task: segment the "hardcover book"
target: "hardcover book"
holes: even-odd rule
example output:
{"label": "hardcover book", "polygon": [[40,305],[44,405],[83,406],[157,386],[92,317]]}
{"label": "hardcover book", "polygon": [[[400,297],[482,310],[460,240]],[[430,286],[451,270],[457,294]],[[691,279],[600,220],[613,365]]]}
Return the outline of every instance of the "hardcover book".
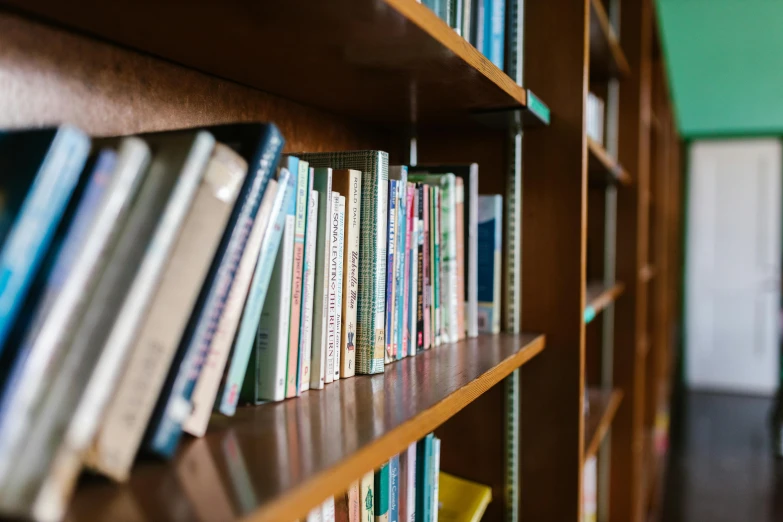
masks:
{"label": "hardcover book", "polygon": [[334,368],[334,380],[339,380],[341,373],[341,348],[344,344],[343,338],[345,335],[342,330],[342,315],[344,295],[343,288],[343,277],[345,269],[343,254],[344,254],[345,210],[346,198],[343,196],[339,196],[338,203],[338,221],[336,230],[333,233],[333,243],[336,236],[337,240],[337,248],[334,257],[336,260],[335,281],[331,283],[336,285],[336,319],[335,323],[336,331],[335,338],[336,342]]}
{"label": "hardcover book", "polygon": [[397,181],[397,192],[396,196],[397,208],[396,223],[396,236],[397,241],[394,266],[394,285],[395,315],[394,322],[395,328],[394,349],[397,360],[407,355],[405,344],[405,318],[404,309],[407,259],[406,255],[407,225],[407,166],[395,166],[389,168],[389,178]]}
{"label": "hardcover book", "polygon": [[413,355],[412,346],[411,317],[411,296],[413,263],[413,250],[415,247],[414,235],[415,229],[414,221],[415,195],[415,189],[412,183],[406,183],[406,224],[405,253],[405,268],[403,280],[404,284],[403,293],[403,340],[405,356]]}
{"label": "hardcover book", "polygon": [[381,465],[379,469],[375,471],[374,482],[375,502],[374,506],[375,512],[375,522],[389,522],[390,484],[390,475],[389,477],[390,468],[389,461]]}
{"label": "hardcover book", "polygon": [[410,257],[409,292],[408,314],[409,334],[409,356],[417,354],[418,336],[418,320],[417,311],[418,307],[419,265],[419,237],[421,233],[420,220],[418,219],[420,202],[419,197],[419,191],[415,184],[412,184],[413,197],[412,201],[411,218],[412,227]]}
{"label": "hardcover book", "polygon": [[386,258],[386,212],[388,181],[388,153],[380,151],[349,151],[347,152],[313,153],[299,155],[315,166],[355,169],[362,172],[361,222],[363,230],[360,236],[360,253],[359,298],[357,314],[357,338],[356,371],[363,374],[383,373],[385,334],[384,326],[385,308]]}
{"label": "hardcover book", "polygon": [[299,374],[301,363],[300,359],[301,351],[299,340],[301,326],[302,300],[305,257],[305,240],[310,188],[311,184],[309,164],[289,155],[289,171],[293,174],[297,172],[295,208],[295,231],[291,287],[288,354],[287,359],[287,374],[286,397],[290,398],[300,394]]}
{"label": "hardcover book", "polygon": [[395,455],[390,459],[389,464],[389,522],[399,522],[399,503],[400,481],[400,455]]}
{"label": "hardcover book", "polygon": [[433,485],[432,481],[433,457],[432,449],[434,436],[431,432],[417,443],[416,470],[416,520],[432,520],[433,515],[432,510],[433,504],[432,499]]}
{"label": "hardcover book", "polygon": [[479,275],[478,286],[478,324],[480,332],[491,333],[500,333],[500,323],[502,232],[502,196],[498,195],[490,196],[481,195],[479,199],[478,220],[479,244],[479,256],[477,266]]}
{"label": "hardcover book", "polygon": [[373,470],[363,476],[360,482],[360,514],[362,522],[374,522],[375,516],[374,480],[375,476]]}
{"label": "hardcover book", "polygon": [[425,281],[423,272],[424,268],[424,210],[427,205],[425,187],[422,183],[417,183],[417,230],[416,239],[417,243],[416,262],[417,295],[416,296],[416,342],[415,342],[416,354],[424,350],[424,309]]}
{"label": "hardcover book", "polygon": [[438,497],[439,504],[438,517],[441,522],[480,522],[486,509],[492,498],[492,489],[488,486],[454,476],[444,472],[439,472]]}
{"label": "hardcover book", "polygon": [[387,224],[387,242],[386,297],[386,311],[385,322],[386,338],[385,363],[389,363],[396,359],[393,340],[394,336],[394,262],[396,246],[396,237],[395,233],[396,217],[396,201],[397,181],[393,179],[389,181],[389,194]]}
{"label": "hardcover book", "polygon": [[328,285],[329,263],[329,254],[331,250],[331,241],[330,226],[332,214],[332,168],[319,167],[314,169],[314,180],[313,187],[318,193],[318,226],[316,240],[316,252],[314,274],[314,293],[310,389],[324,389],[327,364],[327,357],[329,306],[329,289]]}
{"label": "hardcover book", "polygon": [[[316,261],[316,248],[319,212],[318,211],[318,192],[310,189],[305,248],[305,268],[303,298],[302,306],[303,306],[300,337],[300,375],[299,380],[300,392],[310,390],[312,352],[312,329],[313,315],[314,273]],[[312,185],[312,176],[310,186]]]}
{"label": "hardcover book", "polygon": [[442,331],[443,323],[442,319],[443,309],[440,296],[441,286],[441,254],[442,232],[441,220],[442,212],[441,199],[442,199],[440,187],[434,187],[434,197],[432,209],[433,223],[433,230],[431,243],[432,267],[432,290],[431,294],[434,321],[433,334],[433,341],[435,346],[440,346],[443,336]]}
{"label": "hardcover book", "polygon": [[465,308],[466,308],[465,291],[465,258],[464,245],[465,215],[464,192],[464,183],[462,178],[456,177],[456,232],[457,250],[456,254],[457,264],[457,301],[459,305],[457,311],[458,339],[464,339],[466,335]]}
{"label": "hardcover book", "polygon": [[429,186],[423,184],[422,189],[423,200],[422,211],[422,221],[423,231],[421,244],[422,248],[421,256],[422,258],[422,286],[423,336],[423,349],[429,349],[432,344],[431,317],[432,302],[431,297],[432,288],[431,269],[432,264],[430,256],[431,250],[431,220],[430,220],[433,196],[433,192]]}
{"label": "hardcover book", "polygon": [[338,310],[340,303],[338,303],[338,280],[341,280],[342,270],[341,262],[338,258],[341,254],[339,236],[340,231],[339,222],[339,214],[340,194],[333,191],[331,195],[331,214],[329,218],[327,233],[329,237],[328,268],[327,276],[328,302],[326,358],[325,383],[330,383],[334,381],[335,369],[335,362],[340,363],[336,359],[336,354],[339,350],[340,341],[338,324],[339,324]]}
{"label": "hardcover book", "polygon": [[416,522],[416,498],[418,488],[416,483],[417,477],[417,447],[418,443],[414,442],[409,445],[406,451],[407,455],[407,477],[406,482],[407,490],[406,494],[407,506],[406,510],[407,516],[404,522]]}
{"label": "hardcover book", "polygon": [[440,459],[441,440],[437,437],[433,437],[432,450],[432,467],[431,471],[432,479],[432,490],[431,494],[432,508],[432,518],[433,522],[437,522],[438,518],[438,507],[439,485]]}
{"label": "hardcover book", "polygon": [[335,169],[333,173],[333,188],[342,194],[345,198],[345,215],[343,261],[343,301],[341,317],[341,326],[342,336],[340,348],[340,374],[342,378],[350,377],[355,374],[355,349],[357,326],[357,318],[359,285],[359,234],[361,223],[361,171],[346,169]]}

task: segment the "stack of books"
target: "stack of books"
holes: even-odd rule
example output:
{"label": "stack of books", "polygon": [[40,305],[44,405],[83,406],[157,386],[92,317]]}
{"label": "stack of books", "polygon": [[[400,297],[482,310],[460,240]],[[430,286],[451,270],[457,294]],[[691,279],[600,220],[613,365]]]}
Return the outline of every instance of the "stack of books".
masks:
{"label": "stack of books", "polygon": [[0,394],[0,514],[50,520],[62,518],[82,467],[124,482],[139,452],[170,458],[184,433],[202,437],[214,412],[233,416],[238,404],[282,400],[354,375],[382,373],[386,363],[479,333],[479,226],[478,165],[389,167],[385,151],[282,154],[284,139],[273,124],[247,123],[95,140],[73,127],[0,133],[0,164],[9,175],[0,180]]}
{"label": "stack of books", "polygon": [[431,433],[417,442],[413,443],[401,453],[393,457],[378,469],[367,473],[359,480],[353,483],[345,493],[327,499],[307,515],[307,522],[349,522],[372,521],[395,522],[437,522],[439,507],[440,454],[441,441]]}

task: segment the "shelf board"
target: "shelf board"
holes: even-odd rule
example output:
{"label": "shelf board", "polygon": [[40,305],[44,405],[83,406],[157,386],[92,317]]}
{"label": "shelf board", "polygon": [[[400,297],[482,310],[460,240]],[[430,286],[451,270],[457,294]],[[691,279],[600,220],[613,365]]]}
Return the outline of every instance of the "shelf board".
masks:
{"label": "shelf board", "polygon": [[648,263],[640,270],[639,275],[640,280],[645,283],[649,283],[656,275],[656,269],[654,265]]}
{"label": "shelf board", "polygon": [[613,285],[607,286],[602,282],[588,282],[585,292],[585,302],[584,319],[585,323],[589,323],[604,309],[618,299],[620,295],[624,292],[625,286],[622,282],[617,282]]}
{"label": "shelf board", "polygon": [[626,77],[630,72],[630,68],[601,0],[590,0],[590,71],[591,79],[602,79],[600,80]]}
{"label": "shelf board", "polygon": [[588,169],[592,185],[597,185],[616,184],[626,186],[632,184],[632,179],[625,169],[608,153],[604,147],[590,137],[587,137],[588,153]]}
{"label": "shelf board", "polygon": [[621,390],[610,390],[588,389],[586,395],[586,399],[589,405],[589,409],[584,421],[584,442],[585,446],[584,459],[585,460],[592,456],[596,455],[605,436],[612,422],[621,401],[623,394]]}
{"label": "shelf board", "polygon": [[523,122],[548,120],[548,107],[537,99],[528,112],[529,92],[515,82],[425,6],[413,0],[332,0],[325,2],[290,0],[275,2],[244,2],[239,0],[191,2],[184,11],[182,2],[167,0],[156,2],[100,2],[81,0],[65,3],[55,0],[0,0],[0,4],[18,11],[232,81],[360,121],[391,124],[471,122],[477,113],[505,111],[523,111]]}
{"label": "shelf board", "polygon": [[[205,438],[185,441],[172,462],[146,461],[138,462],[127,485],[115,485],[100,480],[84,481],[78,488],[68,516],[68,521],[132,520],[134,505],[144,513],[141,519],[176,520],[252,518],[256,522],[300,519],[327,497],[346,490],[349,484],[430,432],[544,349],[544,336],[528,334],[516,335],[505,334],[475,338],[429,350],[386,366],[384,374],[354,377],[328,384],[324,390],[306,392],[296,399],[239,409],[234,417],[215,416]],[[207,517],[206,509],[220,514]]]}

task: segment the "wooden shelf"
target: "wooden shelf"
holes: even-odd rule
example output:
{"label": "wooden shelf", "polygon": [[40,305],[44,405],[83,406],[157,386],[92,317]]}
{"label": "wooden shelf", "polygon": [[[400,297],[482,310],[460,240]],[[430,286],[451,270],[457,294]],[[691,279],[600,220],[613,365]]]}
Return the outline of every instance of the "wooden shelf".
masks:
{"label": "wooden shelf", "polygon": [[526,110],[530,97],[527,90],[517,84],[425,6],[412,0],[332,0],[325,2],[298,0],[247,3],[240,0],[194,2],[183,9],[183,3],[169,0],[158,2],[101,2],[82,0],[66,3],[55,0],[0,0],[1,5],[229,80],[361,121],[392,124],[469,122],[476,113],[524,110],[523,120],[549,121],[549,111],[545,104],[533,96],[530,112]]}
{"label": "wooden shelf", "polygon": [[584,421],[584,441],[585,447],[584,460],[597,454],[601,443],[607,432],[610,426],[624,394],[619,390],[610,390],[588,389],[586,395],[586,399],[589,405],[589,409]]}
{"label": "wooden shelf", "polygon": [[655,277],[656,273],[656,269],[654,265],[648,263],[640,270],[639,277],[642,282],[647,283],[651,281]]}
{"label": "wooden shelf", "polygon": [[172,463],[150,461],[137,463],[129,483],[121,486],[99,480],[85,481],[77,490],[68,518],[72,521],[134,520],[133,509],[138,508],[144,520],[185,520],[253,517],[254,521],[292,520],[305,517],[309,510],[329,496],[344,491],[350,483],[434,429],[544,349],[544,335],[503,335],[476,338],[436,348],[388,365],[384,374],[354,377],[327,385],[324,391],[306,391],[300,398],[258,406],[240,408],[233,418],[215,416],[205,439],[186,441]]}
{"label": "wooden shelf", "polygon": [[606,11],[600,0],[590,0],[590,73],[591,79],[602,79],[621,78],[627,76],[630,72],[630,67],[617,38]]}
{"label": "wooden shelf", "polygon": [[617,282],[613,285],[608,287],[601,282],[588,282],[585,293],[585,300],[584,321],[587,323],[591,322],[602,310],[618,299],[625,289],[625,285],[621,282]]}
{"label": "wooden shelf", "polygon": [[588,168],[591,184],[598,185],[615,184],[627,186],[631,184],[632,180],[630,176],[625,170],[606,150],[603,146],[589,137],[587,137],[588,151]]}

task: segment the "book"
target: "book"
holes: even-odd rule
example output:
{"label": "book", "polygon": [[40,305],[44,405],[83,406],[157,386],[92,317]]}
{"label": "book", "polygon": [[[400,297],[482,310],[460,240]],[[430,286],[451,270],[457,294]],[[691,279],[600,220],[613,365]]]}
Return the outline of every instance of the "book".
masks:
{"label": "book", "polygon": [[432,519],[432,493],[433,489],[432,479],[433,455],[432,450],[434,435],[430,433],[417,442],[416,469],[416,520],[423,520],[428,521]]}
{"label": "book", "polygon": [[323,513],[322,504],[312,509],[308,514],[306,518],[306,522],[322,522],[323,518]]}
{"label": "book", "polygon": [[394,256],[396,248],[396,238],[395,234],[396,216],[396,201],[397,181],[392,179],[389,182],[388,195],[389,193],[387,223],[387,254],[386,277],[386,298],[385,333],[386,337],[385,342],[385,349],[384,362],[387,364],[396,359],[393,340],[394,334]]}
{"label": "book", "polygon": [[89,183],[93,190],[86,189],[80,201],[72,201],[70,206],[75,206],[74,215],[62,239],[62,246],[56,253],[29,326],[20,335],[19,347],[6,381],[0,404],[0,484],[4,479],[13,456],[34,418],[36,407],[58,367],[71,338],[70,334],[86,309],[88,300],[98,280],[120,228],[114,224],[125,221],[134,197],[142,183],[150,157],[149,147],[139,138],[127,138],[122,141],[116,153],[107,148],[99,154]]}
{"label": "book", "polygon": [[346,494],[348,506],[348,518],[349,522],[360,522],[361,520],[360,516],[361,510],[360,506],[361,502],[360,493],[360,482],[355,480],[349,487]]}
{"label": "book", "polygon": [[476,0],[484,3],[483,24],[484,24],[483,35],[482,53],[495,65],[502,70],[504,66],[505,24],[505,0]]}
{"label": "book", "polygon": [[342,194],[345,198],[345,215],[343,261],[343,300],[341,318],[341,327],[342,337],[340,347],[340,374],[342,378],[350,377],[355,374],[355,349],[357,326],[357,318],[359,285],[359,233],[361,225],[361,172],[349,169],[334,169],[333,174],[333,188]]}
{"label": "book", "polygon": [[375,518],[375,509],[374,486],[375,476],[373,471],[370,471],[361,478],[360,485],[360,518],[362,522],[373,522]]}
{"label": "book", "polygon": [[323,503],[321,507],[322,509],[322,518],[323,522],[335,522],[335,501],[334,497],[328,497]]}
{"label": "book", "polygon": [[419,237],[421,230],[419,217],[419,210],[420,200],[418,187],[413,183],[413,195],[411,216],[412,226],[411,248],[410,255],[409,296],[409,355],[413,355],[417,354],[418,336],[418,318],[417,314],[418,306],[419,266]]}
{"label": "book", "polygon": [[502,236],[502,223],[503,217],[502,208],[503,200],[501,195],[483,195],[479,197],[478,218],[478,234],[479,254],[477,263],[478,279],[478,327],[480,332],[489,333],[500,333],[500,311]]}
{"label": "book", "polygon": [[344,343],[343,339],[344,335],[342,329],[342,315],[344,295],[343,286],[345,266],[344,260],[345,226],[345,212],[346,198],[343,196],[339,196],[338,211],[338,222],[335,235],[333,232],[333,241],[336,234],[338,242],[335,254],[336,261],[336,268],[335,272],[337,289],[336,290],[336,331],[335,338],[336,342],[334,368],[334,380],[339,380],[341,373],[341,348]]}
{"label": "book", "polygon": [[422,248],[421,256],[422,260],[422,267],[421,271],[422,281],[421,289],[422,287],[423,341],[422,349],[430,349],[432,343],[431,318],[432,303],[431,296],[432,289],[431,268],[431,246],[430,242],[431,238],[430,220],[432,204],[433,192],[430,187],[426,185],[422,185],[422,195],[423,199],[422,212],[422,238],[421,242]]}
{"label": "book", "polygon": [[331,215],[329,219],[328,229],[330,250],[328,256],[329,269],[327,275],[328,297],[327,342],[326,348],[327,352],[325,376],[325,383],[332,383],[335,378],[335,365],[337,368],[337,377],[339,381],[339,355],[340,343],[339,312],[341,306],[339,285],[342,280],[342,247],[340,239],[342,231],[340,224],[340,205],[342,196],[342,210],[344,215],[344,197],[333,191],[331,195]]}
{"label": "book", "polygon": [[58,128],[28,131],[0,132],[0,172],[6,173],[0,182],[0,273],[0,355],[4,349],[6,339],[22,305],[27,291],[45,255],[85,164],[90,150],[90,139],[81,131],[69,125]]}
{"label": "book", "polygon": [[399,507],[400,475],[400,455],[395,455],[390,459],[389,464],[389,522],[399,522]]}
{"label": "book", "polygon": [[404,312],[406,268],[407,264],[406,251],[407,225],[407,166],[389,166],[389,178],[397,181],[397,189],[396,200],[397,204],[396,233],[397,242],[394,265],[394,285],[395,315],[394,322],[395,328],[394,349],[397,360],[407,355],[405,344],[405,316]]}
{"label": "book", "polygon": [[261,250],[262,241],[267,230],[273,205],[277,198],[279,187],[277,180],[269,180],[260,205],[256,218],[252,223],[244,250],[241,255],[222,313],[209,343],[205,343],[209,349],[200,374],[192,392],[192,408],[190,414],[182,423],[182,429],[192,435],[199,437],[204,435],[217,395],[223,372],[226,365],[252,279],[254,270]]}
{"label": "book", "polygon": [[64,513],[86,452],[111,397],[131,343],[161,276],[170,251],[173,247],[214,145],[214,138],[207,132],[192,131],[174,136],[158,136],[146,140],[154,154],[147,173],[125,221],[113,223],[120,230],[83,315],[74,330],[72,339],[42,398],[30,427],[10,466],[12,479],[4,481],[0,495],[0,507],[7,513],[24,514],[33,518],[58,519]]}
{"label": "book", "polygon": [[324,389],[327,364],[327,357],[329,306],[329,291],[328,280],[331,245],[330,225],[332,214],[332,168],[319,167],[314,169],[314,176],[313,189],[318,192],[318,225],[316,235],[316,251],[314,271],[314,279],[311,368],[310,389]]}
{"label": "book", "polygon": [[289,155],[289,171],[296,174],[295,225],[295,233],[292,270],[287,369],[286,399],[296,396],[300,393],[301,385],[299,381],[301,351],[299,340],[301,324],[305,245],[308,206],[311,182],[309,174],[310,170],[308,163]]}
{"label": "book", "polygon": [[375,471],[374,480],[374,488],[375,500],[374,504],[375,522],[389,522],[390,484],[390,469],[389,462],[385,462]]}
{"label": "book", "polygon": [[408,501],[407,497],[408,489],[408,453],[407,448],[398,455],[399,464],[397,506],[397,521],[408,522]]}
{"label": "book", "polygon": [[597,500],[598,490],[598,469],[596,456],[593,455],[586,459],[583,468],[582,500],[582,512],[584,522],[597,522],[597,512],[598,504]]}
{"label": "book", "polygon": [[439,474],[438,495],[439,504],[438,515],[439,522],[480,522],[485,511],[492,499],[492,489],[488,486],[451,475],[441,471]]}
{"label": "book", "polygon": [[424,210],[427,205],[427,195],[424,184],[417,183],[417,212],[416,219],[417,225],[416,242],[417,246],[416,259],[416,278],[417,282],[416,291],[416,331],[415,354],[424,350],[424,302],[425,288],[424,267]]}
{"label": "book", "polygon": [[[478,203],[478,163],[458,165],[421,165],[409,169],[420,173],[443,174],[451,173],[463,181],[464,221],[465,225],[463,237],[463,242],[467,249],[467,255],[464,259],[464,279],[463,284],[466,289],[466,298],[465,313],[466,329],[468,337],[474,337],[478,335],[477,315],[478,301],[477,293],[478,283],[477,259],[478,253],[478,233],[477,229]],[[455,192],[455,202],[457,196]]]}
{"label": "book", "polygon": [[211,156],[202,173],[187,213],[184,217],[176,241],[171,249],[156,288],[146,308],[146,315],[139,324],[113,398],[109,403],[88,457],[91,467],[117,480],[126,480],[177,349],[222,236],[238,192],[247,170],[247,163],[227,146],[215,144]]}
{"label": "book", "polygon": [[335,518],[336,522],[349,522],[350,519],[349,510],[348,492],[347,492],[341,494],[335,495],[334,499],[335,507]]}
{"label": "book", "polygon": [[294,267],[295,231],[295,215],[286,214],[281,241],[273,268],[256,335],[255,349],[257,360],[256,364],[249,364],[243,385],[243,399],[252,403],[264,401],[281,401],[287,397],[287,378],[290,331],[290,302],[292,298],[292,274]]}
{"label": "book", "polygon": [[361,222],[364,228],[360,236],[360,251],[359,298],[357,313],[357,325],[356,373],[365,374],[382,373],[384,368],[384,352],[385,332],[384,328],[386,267],[386,210],[388,183],[388,153],[381,151],[348,151],[344,152],[314,153],[300,154],[300,158],[306,159],[314,166],[355,169],[362,172]]}
{"label": "book", "polygon": [[416,481],[417,477],[417,447],[418,443],[415,442],[410,444],[406,450],[407,456],[407,469],[406,488],[407,490],[405,495],[407,503],[406,512],[408,517],[403,522],[416,522],[416,505],[417,485]]}
{"label": "book", "polygon": [[255,268],[251,284],[234,343],[231,361],[223,383],[221,396],[217,405],[217,410],[225,415],[232,416],[235,412],[242,383],[254,350],[258,323],[266,296],[274,262],[281,240],[286,217],[285,209],[291,207],[291,201],[295,196],[294,176],[285,168],[281,168],[278,178],[278,190],[270,212],[269,227],[263,238],[260,253]]}
{"label": "book", "polygon": [[[284,140],[275,125],[260,123],[243,123],[212,126],[208,129],[218,141],[230,147],[247,163],[249,172],[245,176],[209,272],[201,291],[195,313],[191,315],[187,331],[178,350],[178,354],[156,408],[156,413],[146,436],[148,450],[168,458],[174,453],[183,429],[197,436],[203,435],[214,403],[248,290],[263,233],[266,229],[272,197],[263,205],[270,185],[277,185],[271,178],[277,167]],[[174,131],[166,134],[184,133],[189,131]]]}
{"label": "book", "polygon": [[437,522],[438,518],[439,475],[440,469],[440,454],[441,442],[439,438],[433,436],[432,451],[431,482],[431,498],[432,504],[431,511],[431,515],[433,522]]}
{"label": "book", "polygon": [[415,202],[415,191],[412,183],[406,182],[406,223],[405,227],[406,231],[405,242],[405,261],[403,277],[403,320],[402,322],[403,334],[404,356],[408,356],[412,355],[411,346],[410,311],[412,275],[413,258],[412,249],[413,245],[414,223],[413,217]]}
{"label": "book", "polygon": [[464,339],[466,335],[466,327],[465,314],[466,306],[465,283],[465,251],[464,247],[465,243],[464,239],[465,225],[464,180],[460,177],[456,177],[456,205],[455,210],[456,220],[456,239],[457,245],[456,256],[457,278],[457,328],[458,340]]}
{"label": "book", "polygon": [[[316,242],[318,226],[318,192],[310,189],[306,234],[304,275],[303,282],[302,315],[300,331],[300,369],[299,386],[300,392],[310,389],[312,346],[313,299],[314,287],[314,274],[316,254]],[[312,170],[311,168],[310,187],[312,186]]]}
{"label": "book", "polygon": [[442,318],[443,308],[441,304],[440,294],[441,288],[441,245],[442,241],[441,210],[441,191],[439,187],[434,187],[434,196],[432,204],[432,214],[433,218],[431,246],[432,268],[431,281],[432,279],[431,290],[433,325],[433,342],[435,346],[440,346],[442,339]]}

